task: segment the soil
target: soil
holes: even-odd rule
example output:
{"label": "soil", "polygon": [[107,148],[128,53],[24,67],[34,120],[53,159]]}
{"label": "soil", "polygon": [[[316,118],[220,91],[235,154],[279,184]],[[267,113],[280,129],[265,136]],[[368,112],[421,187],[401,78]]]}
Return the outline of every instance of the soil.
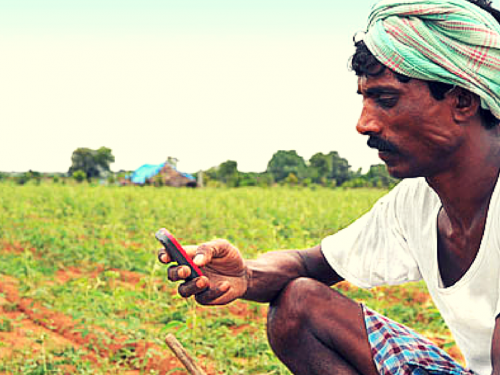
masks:
{"label": "soil", "polygon": [[[68,316],[56,311],[51,310],[30,299],[20,297],[17,279],[0,274],[0,323],[5,319],[14,322],[10,331],[6,332],[0,332],[0,359],[10,357],[17,351],[28,350],[33,353],[38,353],[42,350],[55,349],[61,349],[72,347],[86,353],[86,358],[97,367],[101,358],[108,358],[119,353],[125,349],[134,353],[136,358],[146,358],[146,354],[149,349],[153,349],[158,353],[147,360],[146,369],[156,370],[162,375],[175,368],[182,368],[180,361],[170,352],[163,349],[154,344],[146,342],[127,344],[127,337],[119,337],[113,336],[100,327],[86,327],[90,333],[84,336],[77,328],[79,323]],[[247,304],[237,301],[223,308],[228,310],[232,316],[248,321],[265,321],[267,314],[267,306],[252,308]],[[76,267],[70,267],[60,270],[56,274],[55,282],[60,284],[82,277],[97,277],[106,270],[103,265],[97,265],[92,272],[85,272]],[[129,271],[117,269],[111,269],[119,275],[119,281],[121,285],[129,284],[131,288],[135,286],[140,282],[144,275]],[[408,296],[402,291],[402,296],[395,297],[387,293],[387,299],[394,298],[396,303],[403,303],[407,300],[413,303],[425,304],[430,302],[429,297],[426,293]],[[25,249],[18,243],[8,243],[2,240],[0,247],[4,252],[22,253]],[[133,375],[145,372],[135,368],[132,363],[124,365],[120,373]],[[445,348],[451,356],[463,364],[464,361],[458,347]],[[216,374],[213,364],[206,362],[203,367],[208,375]],[[248,323],[231,328],[235,334],[250,328]],[[338,287],[346,292],[354,287],[344,281]],[[97,335],[108,335],[110,344],[104,345]],[[444,339],[430,337],[441,348],[445,343]],[[168,373],[172,375],[185,375],[188,371],[177,371]],[[39,340],[44,337],[43,345]],[[68,374],[73,373],[68,368]],[[213,307],[214,314],[217,308]]]}
{"label": "soil", "polygon": [[[78,349],[86,353],[86,359],[90,360],[95,366],[99,365],[100,358],[119,357],[120,351],[126,350],[134,353],[135,358],[145,359],[148,351],[152,349],[157,353],[150,358],[142,370],[134,368],[131,363],[126,365],[121,373],[132,375],[146,373],[150,370],[156,370],[162,375],[175,368],[182,368],[182,365],[175,356],[152,343],[145,342],[127,343],[127,337],[119,337],[113,336],[100,327],[86,327],[90,333],[84,335],[78,331],[78,323],[70,317],[58,312],[53,311],[30,299],[20,297],[17,279],[4,275],[0,275],[0,292],[3,296],[0,300],[0,323],[5,319],[13,322],[12,329],[7,332],[0,332],[0,358],[7,358],[17,351],[28,350],[32,353],[38,353],[43,349],[39,337],[44,337],[43,346],[44,350],[71,347]],[[66,282],[72,279],[83,276],[82,272],[74,267],[57,272],[57,282]],[[114,270],[120,273],[121,279],[129,282],[136,283],[140,281],[140,275],[126,271]],[[215,374],[213,366],[209,365],[204,368],[208,375]],[[186,371],[176,371],[168,373],[174,375],[186,375]],[[109,340],[102,340],[102,335],[108,335]],[[95,277],[100,273],[94,271]],[[106,346],[103,341],[110,342]]]}

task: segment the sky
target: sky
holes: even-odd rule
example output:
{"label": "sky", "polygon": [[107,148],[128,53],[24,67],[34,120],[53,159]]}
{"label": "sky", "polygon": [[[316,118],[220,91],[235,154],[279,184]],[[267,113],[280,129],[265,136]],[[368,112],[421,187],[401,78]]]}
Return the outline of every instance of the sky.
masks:
{"label": "sky", "polygon": [[348,160],[354,171],[380,162],[376,152],[366,147],[366,138],[356,133],[355,127],[361,108],[355,74],[348,69],[349,58],[353,53],[353,35],[364,29],[373,0],[340,1],[334,0],[0,0],[0,171],[7,172],[33,170],[43,172],[65,172],[70,168],[72,151],[80,147],[95,149],[104,146],[111,149],[115,158],[111,170],[133,170],[144,164],[160,164],[170,156],[178,159],[178,170],[191,173],[214,167],[228,160],[236,161],[241,172],[264,172],[273,154],[279,150],[294,150],[307,161],[314,153],[335,151]]}

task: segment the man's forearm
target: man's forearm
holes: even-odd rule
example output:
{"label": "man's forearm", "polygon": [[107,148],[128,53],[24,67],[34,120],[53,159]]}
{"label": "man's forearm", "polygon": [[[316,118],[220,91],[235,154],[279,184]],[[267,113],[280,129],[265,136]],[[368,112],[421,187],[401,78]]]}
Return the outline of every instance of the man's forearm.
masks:
{"label": "man's forearm", "polygon": [[330,267],[325,260],[318,246],[318,247],[307,250],[286,250],[269,252],[261,256],[255,260],[250,260],[246,262],[247,267],[248,287],[247,291],[241,298],[259,302],[270,302],[275,299],[287,284],[291,281],[300,277],[308,277],[313,278],[330,285],[342,280]]}

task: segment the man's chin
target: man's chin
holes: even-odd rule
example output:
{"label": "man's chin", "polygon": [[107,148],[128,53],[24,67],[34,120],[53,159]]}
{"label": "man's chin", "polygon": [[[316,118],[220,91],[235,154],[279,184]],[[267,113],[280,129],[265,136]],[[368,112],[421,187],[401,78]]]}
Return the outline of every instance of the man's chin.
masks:
{"label": "man's chin", "polygon": [[402,168],[402,166],[401,165],[397,165],[389,166],[386,162],[386,167],[388,172],[391,177],[399,179],[420,177],[420,175],[413,173],[409,170],[406,168]]}
{"label": "man's chin", "polygon": [[399,178],[397,179],[405,178],[406,176],[405,174],[400,171],[396,168],[391,168],[387,167],[387,170],[390,176],[394,178]]}
{"label": "man's chin", "polygon": [[390,176],[399,179],[411,177],[415,177],[410,172],[403,161],[401,154],[394,152],[387,152],[379,151],[379,158],[383,161]]}

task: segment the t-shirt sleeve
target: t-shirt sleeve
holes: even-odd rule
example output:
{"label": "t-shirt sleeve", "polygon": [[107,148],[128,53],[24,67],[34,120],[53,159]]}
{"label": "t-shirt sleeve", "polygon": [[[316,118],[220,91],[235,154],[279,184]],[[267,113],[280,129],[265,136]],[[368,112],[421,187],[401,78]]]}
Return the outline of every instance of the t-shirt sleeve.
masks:
{"label": "t-shirt sleeve", "polygon": [[381,285],[394,285],[422,279],[419,268],[410,250],[401,219],[411,213],[407,199],[411,199],[406,185],[402,182],[387,195],[379,200],[370,211],[346,228],[333,235],[326,237],[321,244],[322,251],[326,259],[334,270],[346,280],[359,287],[369,288]]}

